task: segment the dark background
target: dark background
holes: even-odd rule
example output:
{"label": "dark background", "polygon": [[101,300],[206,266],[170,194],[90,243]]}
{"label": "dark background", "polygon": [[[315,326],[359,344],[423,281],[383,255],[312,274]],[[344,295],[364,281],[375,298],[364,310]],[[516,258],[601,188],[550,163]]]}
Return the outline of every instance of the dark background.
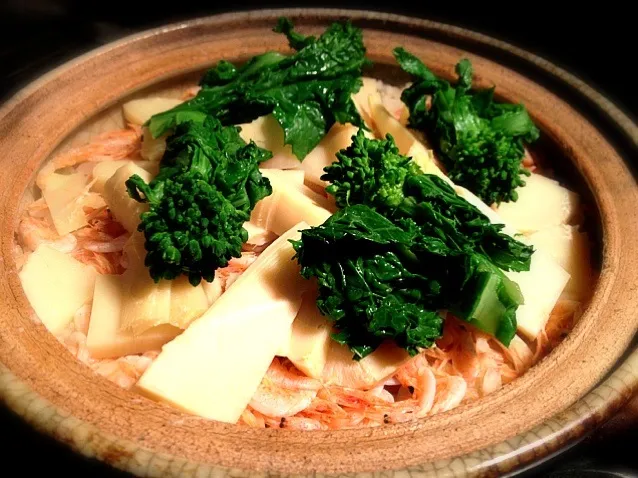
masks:
{"label": "dark background", "polygon": [[[0,101],[4,100],[19,88],[53,67],[84,52],[125,35],[162,24],[225,11],[284,6],[314,6],[382,10],[451,23],[485,33],[517,45],[542,56],[576,74],[607,96],[633,116],[638,112],[638,96],[635,91],[638,75],[636,45],[638,22],[630,7],[618,2],[603,1],[586,5],[582,2],[461,2],[420,0],[418,4],[395,0],[388,2],[263,2],[244,0],[238,3],[209,1],[185,0],[161,6],[161,1],[130,0],[88,1],[58,0],[0,0]],[[525,476],[577,477],[600,476],[638,476],[638,424],[627,410],[611,424],[596,431],[575,447]],[[67,476],[100,477],[125,475],[110,471],[100,464],[76,457],[64,447],[32,431],[0,405],[0,432],[4,436],[1,454],[5,457],[2,476],[20,462],[20,475],[29,477],[54,472]],[[25,449],[31,458],[23,459]]]}

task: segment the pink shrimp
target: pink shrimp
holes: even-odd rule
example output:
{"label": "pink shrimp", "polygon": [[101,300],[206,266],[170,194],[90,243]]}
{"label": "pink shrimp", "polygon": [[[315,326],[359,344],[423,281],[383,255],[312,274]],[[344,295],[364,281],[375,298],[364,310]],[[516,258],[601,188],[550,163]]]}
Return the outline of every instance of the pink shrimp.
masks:
{"label": "pink shrimp", "polygon": [[258,254],[251,252],[243,252],[240,258],[233,258],[229,261],[228,266],[221,268],[216,271],[216,277],[219,277],[221,281],[223,291],[227,290],[239,277],[257,258]]}
{"label": "pink shrimp", "polygon": [[294,429],[306,431],[326,429],[327,427],[325,426],[319,421],[311,418],[298,416],[284,417],[280,422],[280,428]]}
{"label": "pink shrimp", "polygon": [[247,425],[254,428],[265,428],[266,424],[263,416],[257,412],[253,411],[249,406],[243,411],[238,423]]}
{"label": "pink shrimp", "polygon": [[375,387],[370,390],[370,392],[388,403],[394,403],[395,401],[394,396],[382,385],[378,385],[380,386]]}
{"label": "pink shrimp", "polygon": [[447,360],[444,367],[437,367],[437,372],[446,373],[450,375],[459,375],[463,377],[473,392],[480,393],[478,385],[483,379],[488,370],[500,371],[506,361],[503,352],[494,338],[470,325],[448,315],[444,328],[443,338],[437,342],[437,346],[445,356]]}
{"label": "pink shrimp", "polygon": [[108,359],[93,362],[92,367],[95,372],[101,375],[122,388],[131,389],[159,353],[159,351],[149,351],[141,355],[132,355],[120,357],[116,359]]}
{"label": "pink shrimp", "polygon": [[248,411],[253,415],[254,419],[242,420],[246,423],[252,426],[262,427],[260,426],[263,420],[263,427],[269,428],[291,429],[308,431],[309,430],[317,430],[327,428],[320,421],[307,417],[302,416],[278,417],[273,417],[264,415],[255,410],[251,410],[249,406]]}
{"label": "pink shrimp", "polygon": [[433,414],[450,410],[458,406],[465,397],[468,387],[467,383],[462,377],[456,376],[447,376],[437,378],[436,393],[433,406],[429,413]]}
{"label": "pink shrimp", "polygon": [[79,261],[92,266],[101,274],[120,274],[124,272],[121,262],[121,253],[101,253],[95,252],[85,249],[78,249],[72,252],[72,256]]}
{"label": "pink shrimp", "polygon": [[334,420],[346,420],[349,418],[349,414],[337,404],[331,400],[319,397],[315,397],[309,406],[300,413],[300,415],[317,420],[326,425],[334,424]]}
{"label": "pink shrimp", "polygon": [[77,240],[72,234],[68,234],[62,237],[59,236],[50,222],[44,219],[29,216],[25,216],[19,223],[17,234],[19,243],[30,251],[34,251],[40,244],[47,244],[61,252],[68,253],[72,252],[77,247]]}
{"label": "pink shrimp", "polygon": [[131,125],[128,128],[105,133],[99,136],[88,144],[79,147],[73,148],[57,156],[43,167],[38,174],[36,179],[36,183],[42,190],[46,189],[49,179],[57,170],[89,161],[93,162],[122,159],[128,157],[138,154],[141,146],[141,128]]}
{"label": "pink shrimp", "polygon": [[57,337],[60,341],[67,349],[72,356],[77,357],[79,351],[86,338],[84,334],[75,331],[75,325],[71,326]]}
{"label": "pink shrimp", "polygon": [[343,408],[347,408],[357,410],[364,410],[367,408],[377,406],[381,407],[387,405],[386,401],[370,391],[359,390],[350,388],[334,386],[330,386],[320,390],[318,396],[331,402]]}
{"label": "pink shrimp", "polygon": [[92,229],[94,229],[99,232],[106,234],[111,237],[116,237],[126,232],[126,229],[119,223],[115,219],[110,211],[105,206],[104,208],[92,209],[87,209],[87,220]]}
{"label": "pink shrimp", "polygon": [[264,231],[249,238],[247,242],[243,244],[242,251],[258,254],[267,248],[278,236],[271,231],[264,230]]}
{"label": "pink shrimp", "polygon": [[292,416],[308,407],[316,395],[317,391],[303,390],[292,390],[276,386],[265,378],[260,385],[250,401],[250,406],[264,415],[270,417],[277,417]]}
{"label": "pink shrimp", "polygon": [[582,303],[572,300],[562,299],[557,302],[552,311],[545,327],[545,330],[550,348],[556,347],[572,328]]}
{"label": "pink shrimp", "polygon": [[510,343],[509,347],[504,345],[500,342],[496,341],[496,343],[501,349],[505,360],[503,374],[506,378],[513,378],[509,375],[519,376],[532,366],[534,362],[534,355],[532,351],[525,341],[516,335]]}
{"label": "pink shrimp", "polygon": [[503,383],[501,373],[498,369],[488,369],[483,376],[480,385],[480,392],[483,396],[491,393],[501,388]]}
{"label": "pink shrimp", "polygon": [[542,329],[538,336],[536,338],[534,344],[535,349],[532,361],[536,364],[545,354],[549,346],[549,339],[546,330]]}
{"label": "pink shrimp", "polygon": [[40,218],[50,217],[48,205],[43,197],[41,197],[33,202],[27,206],[25,211],[28,216]]}
{"label": "pink shrimp", "polygon": [[300,374],[290,369],[292,365],[287,361],[283,362],[280,358],[275,357],[267,371],[266,376],[272,383],[284,388],[287,388],[293,390],[318,390],[321,386],[321,381]]}
{"label": "pink shrimp", "polygon": [[96,363],[94,367],[94,371],[119,386],[125,389],[131,389],[141,375],[133,364],[121,359],[115,360],[103,360]]}
{"label": "pink shrimp", "polygon": [[368,391],[364,391],[341,387],[330,387],[319,390],[318,397],[321,401],[321,408],[316,407],[312,410],[309,409],[303,414],[319,420],[331,429],[351,428],[361,424],[363,420],[372,416],[383,419],[384,412],[380,412],[380,408],[388,408],[388,404],[383,399]]}
{"label": "pink shrimp", "polygon": [[99,253],[109,253],[120,252],[124,250],[124,246],[129,238],[129,234],[125,234],[113,239],[109,238],[106,240],[90,241],[86,241],[82,243],[82,247],[87,250],[92,252]]}
{"label": "pink shrimp", "polygon": [[327,429],[335,429],[352,428],[363,423],[366,418],[362,411],[350,409],[346,410],[335,403],[327,399],[317,397],[309,407],[297,415],[314,420],[320,423]]}
{"label": "pink shrimp", "polygon": [[292,372],[284,367],[279,360],[275,358],[250,402],[251,407],[266,416],[271,417],[285,417],[294,415],[308,407],[312,401],[321,385],[319,381]]}
{"label": "pink shrimp", "polygon": [[111,214],[105,207],[101,209],[88,211],[88,226],[78,230],[73,233],[77,239],[78,247],[72,254],[76,259],[84,263],[92,265],[97,271],[103,274],[121,274],[125,268],[122,260],[124,243],[130,238],[128,232],[118,223],[114,219]]}
{"label": "pink shrimp", "polygon": [[369,424],[382,424],[397,423],[409,420],[412,418],[425,415],[421,407],[421,401],[412,399],[389,403],[385,398],[376,396],[374,392],[338,387],[330,387],[319,391],[320,398],[331,401],[346,412],[346,417],[335,416],[328,424],[328,428],[345,428],[356,425],[367,419]]}
{"label": "pink shrimp", "polygon": [[423,416],[429,412],[433,405],[436,391],[436,379],[425,354],[421,353],[415,357],[409,362],[396,371],[395,376],[403,386],[413,390],[412,394],[418,405],[418,416]]}

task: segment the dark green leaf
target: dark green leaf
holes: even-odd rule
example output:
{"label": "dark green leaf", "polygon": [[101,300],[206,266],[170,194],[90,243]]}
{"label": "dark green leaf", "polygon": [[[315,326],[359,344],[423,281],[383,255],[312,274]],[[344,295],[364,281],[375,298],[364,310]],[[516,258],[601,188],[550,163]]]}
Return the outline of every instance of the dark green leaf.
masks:
{"label": "dark green leaf", "polygon": [[240,256],[242,244],[247,240],[247,234],[243,227],[256,203],[272,191],[269,181],[261,176],[257,165],[271,154],[259,148],[253,143],[246,145],[235,127],[223,127],[217,119],[209,116],[202,121],[180,122],[176,127],[174,134],[168,138],[166,151],[160,165],[160,171],[154,180],[147,184],[138,176],[133,176],[125,183],[132,199],[150,203],[150,210],[141,215],[140,231],[144,232],[146,253],[145,263],[151,276],[156,282],[162,279],[173,279],[182,274],[188,276],[190,283],[196,285],[203,279],[212,282],[216,268],[226,266],[230,258]]}
{"label": "dark green leaf", "polygon": [[[517,200],[516,188],[525,184],[520,176],[528,174],[521,164],[524,153],[524,142],[530,143],[538,138],[539,132],[523,106],[495,102],[493,98],[494,89],[472,91],[472,66],[468,59],[461,60],[456,67],[458,78],[456,86],[425,72],[430,72],[419,59],[401,49],[395,49],[395,55],[402,68],[414,77],[414,83],[402,93],[402,99],[410,111],[409,125],[425,132],[432,140],[447,170],[448,176],[456,183],[467,188],[489,204]],[[431,98],[431,105],[429,109],[425,106],[427,97]]]}
{"label": "dark green leaf", "polygon": [[305,278],[316,277],[319,285],[318,309],[333,321],[336,329],[335,340],[348,345],[358,358],[371,352],[385,340],[391,339],[411,353],[432,345],[441,332],[440,310],[448,310],[508,344],[516,330],[516,311],[522,300],[518,287],[504,275],[503,270],[528,270],[533,250],[502,232],[502,225],[493,225],[484,214],[457,194],[449,184],[437,176],[424,174],[410,158],[401,155],[390,136],[383,140],[370,140],[360,131],[353,139],[351,146],[337,153],[337,161],[326,168],[323,178],[331,184],[326,190],[333,195],[340,210],[319,227],[303,230],[301,240],[293,243]]}
{"label": "dark green leaf", "polygon": [[314,148],[335,122],[365,126],[352,100],[352,95],[360,89],[362,70],[369,63],[365,56],[361,30],[348,23],[332,25],[318,38],[304,36],[294,32],[291,22],[282,18],[275,30],[286,34],[292,47],[300,50],[290,56],[269,52],[255,57],[239,68],[225,61],[221,62],[207,73],[202,80],[202,88],[196,97],[168,111],[153,116],[148,125],[154,138],[177,126],[183,114],[209,114],[216,117],[225,125],[245,123],[268,114],[273,114],[284,130],[285,144],[290,144],[295,155],[301,160]]}

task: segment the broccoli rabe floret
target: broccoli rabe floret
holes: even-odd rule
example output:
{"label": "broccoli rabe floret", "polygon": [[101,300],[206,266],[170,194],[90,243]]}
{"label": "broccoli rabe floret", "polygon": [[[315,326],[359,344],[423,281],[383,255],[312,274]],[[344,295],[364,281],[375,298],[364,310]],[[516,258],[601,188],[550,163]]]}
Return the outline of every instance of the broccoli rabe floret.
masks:
{"label": "broccoli rabe floret", "polygon": [[338,153],[336,162],[327,167],[322,178],[331,183],[327,188],[342,209],[320,226],[304,230],[300,240],[294,244],[304,277],[317,277],[319,288],[318,308],[334,321],[337,332],[334,339],[349,345],[355,356],[360,358],[371,352],[384,340],[390,338],[412,354],[431,345],[441,332],[440,310],[446,310],[491,334],[507,345],[516,332],[516,310],[523,301],[518,286],[504,274],[504,270],[529,270],[533,249],[502,232],[503,225],[492,223],[481,211],[458,195],[448,183],[438,176],[424,173],[412,159],[400,154],[390,134],[383,140],[370,140],[360,131],[353,139],[352,145]]}
{"label": "broccoli rabe floret", "polygon": [[142,202],[149,202],[150,210],[141,215],[140,231],[144,232],[147,254],[145,263],[153,280],[173,279],[182,274],[187,275],[194,286],[202,280],[213,281],[215,269],[226,266],[231,257],[240,257],[242,244],[247,240],[247,233],[243,227],[256,203],[273,192],[269,181],[260,174],[258,164],[271,155],[253,144],[245,144],[235,127],[224,127],[214,117],[207,117],[202,123],[190,121],[179,125],[167,142],[167,149],[160,165],[160,173],[148,185],[136,174],[126,182],[130,197]]}
{"label": "broccoli rabe floret", "polygon": [[402,48],[396,48],[394,52],[395,58],[404,70],[413,76],[414,81],[411,86],[402,92],[402,100],[410,110],[409,125],[426,133],[437,150],[451,180],[456,183],[467,188],[488,204],[518,200],[516,188],[525,184],[523,177],[530,174],[521,164],[525,153],[524,143],[531,143],[539,137],[539,131],[532,121],[524,106],[520,104],[497,103],[493,99],[494,89],[472,91],[472,66],[468,59],[461,60],[455,68],[459,79],[454,87],[448,82],[435,76],[419,59]]}

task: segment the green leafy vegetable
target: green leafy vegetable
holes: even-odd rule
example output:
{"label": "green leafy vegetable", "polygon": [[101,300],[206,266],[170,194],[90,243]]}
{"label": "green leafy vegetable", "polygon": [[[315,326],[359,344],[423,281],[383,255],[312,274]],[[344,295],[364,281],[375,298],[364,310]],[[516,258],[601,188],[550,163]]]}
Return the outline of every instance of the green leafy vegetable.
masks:
{"label": "green leafy vegetable", "polygon": [[332,335],[337,342],[349,345],[356,359],[364,358],[386,340],[391,339],[414,355],[421,348],[429,348],[442,333],[442,317],[429,306],[440,292],[441,284],[429,276],[429,268],[422,268],[412,249],[419,235],[418,228],[412,222],[406,221],[399,227],[366,206],[355,205],[337,212],[321,226],[303,230],[300,241],[293,242],[304,278],[317,277],[319,286],[317,305],[320,311],[334,321],[337,333]]}
{"label": "green leafy vegetable", "polygon": [[502,225],[495,225],[475,207],[456,194],[450,185],[437,176],[423,173],[411,159],[400,154],[391,137],[384,140],[370,140],[360,131],[353,139],[352,145],[337,154],[337,161],[326,168],[322,179],[332,183],[327,189],[335,198],[341,210],[322,225],[302,231],[301,240],[294,244],[304,277],[317,277],[319,285],[318,308],[334,321],[338,332],[335,339],[350,346],[356,357],[363,357],[372,351],[384,340],[390,338],[411,353],[431,345],[441,332],[438,311],[447,310],[509,344],[516,331],[516,310],[523,300],[517,285],[505,276],[503,270],[529,270],[532,249],[502,232]]}
{"label": "green leafy vegetable", "polygon": [[271,113],[283,128],[285,144],[290,144],[295,155],[301,160],[315,147],[335,122],[365,126],[351,98],[362,86],[362,69],[369,63],[366,59],[361,30],[348,23],[331,25],[319,38],[303,36],[293,31],[292,23],[286,19],[280,19],[275,31],[283,33],[287,36],[290,46],[298,52],[286,57],[273,51],[255,57],[239,68],[226,61],[219,62],[217,66],[206,73],[201,82],[202,88],[196,97],[168,111],[155,115],[150,119],[149,128],[155,138],[179,124],[180,114],[198,112],[214,115],[225,125],[244,123]]}
{"label": "green leafy vegetable", "polygon": [[493,100],[494,88],[477,91],[471,91],[473,73],[471,63],[465,59],[456,65],[458,80],[455,86],[435,76],[419,59],[402,48],[395,48],[394,55],[401,67],[413,77],[413,84],[402,93],[402,99],[410,111],[409,126],[422,130],[431,136],[452,181],[472,191],[488,204],[517,200],[516,188],[526,185],[522,177],[530,173],[522,167],[525,142],[530,143],[539,138],[539,131],[532,121],[523,105],[498,103]]}
{"label": "green leafy vegetable", "polygon": [[533,249],[502,232],[503,225],[491,223],[487,217],[474,206],[458,195],[449,184],[437,176],[424,174],[412,159],[401,154],[390,136],[385,140],[369,140],[360,130],[349,147],[337,153],[337,161],[326,168],[322,179],[330,183],[326,191],[335,196],[337,206],[342,208],[352,204],[366,204],[388,218],[410,218],[425,229],[428,235],[439,238],[446,246],[477,251],[484,255],[501,269],[519,271],[529,269]]}
{"label": "green leafy vegetable", "polygon": [[160,165],[159,175],[147,185],[137,174],[125,181],[130,196],[138,201],[150,203],[150,210],[142,214],[138,229],[144,232],[147,254],[145,262],[151,276],[156,282],[162,279],[173,279],[182,274],[187,275],[192,285],[197,285],[201,280],[212,281],[216,269],[226,265],[231,257],[240,257],[242,244],[247,240],[247,233],[242,227],[257,202],[273,192],[269,181],[261,175],[257,165],[271,156],[269,152],[258,147],[253,143],[246,145],[235,127],[223,127],[217,119],[210,116],[179,124],[167,143],[167,148]]}

